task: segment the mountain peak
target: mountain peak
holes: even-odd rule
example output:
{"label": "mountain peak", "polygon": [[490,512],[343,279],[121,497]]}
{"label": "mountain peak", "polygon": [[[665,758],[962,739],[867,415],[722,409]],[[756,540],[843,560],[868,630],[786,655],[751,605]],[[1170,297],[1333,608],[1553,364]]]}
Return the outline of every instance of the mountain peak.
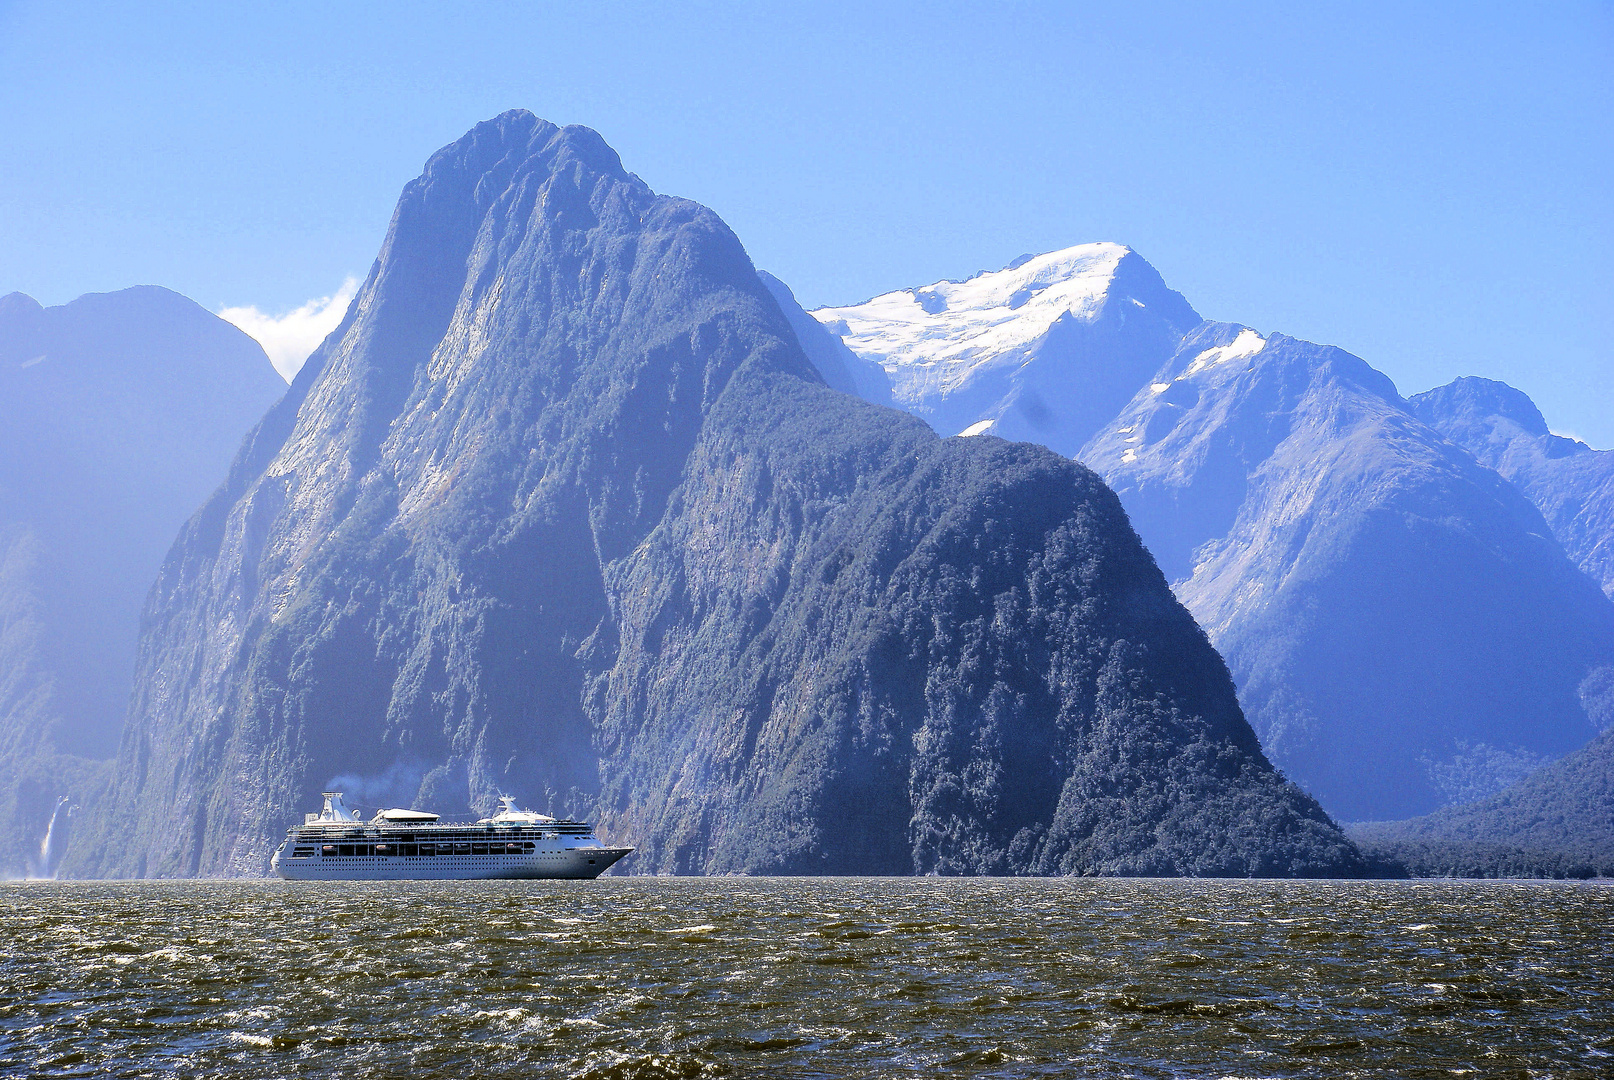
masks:
{"label": "mountain peak", "polygon": [[1124,245],[1102,242],[1075,246],[1036,256],[1022,256],[1000,271],[983,271],[963,280],[941,280],[928,285],[883,294],[858,305],[821,308],[811,314],[841,335],[856,353],[876,355],[887,366],[919,366],[944,369],[943,386],[966,381],[975,363],[1017,347],[1029,346],[1059,319],[1070,317],[1090,323],[1099,315],[1123,260],[1139,258]]}
{"label": "mountain peak", "polygon": [[[394,797],[463,814],[501,792],[547,799],[559,813],[598,813],[603,835],[629,838],[645,872],[1341,873],[1361,865],[1326,815],[1270,768],[1240,712],[1225,667],[1170,592],[1113,496],[1085,468],[1034,446],[936,437],[915,419],[830,391],[810,367],[792,323],[730,230],[712,212],[619,175],[596,136],[517,113],[494,119],[442,153],[402,197],[382,255],[349,316],[242,450],[229,479],[185,530],[154,589],[125,747],[155,748],[149,758],[123,754],[110,793],[65,866],[157,874],[258,873],[287,820],[335,775],[398,776]],[[1096,314],[1094,342],[1158,332],[1161,320]],[[1092,253],[1118,281],[1130,254],[1120,247]],[[202,678],[170,679],[179,662]]]}
{"label": "mountain peak", "polygon": [[892,379],[894,402],[924,417],[942,435],[983,433],[1042,442],[1063,454],[1072,454],[1172,355],[1183,334],[1202,321],[1180,294],[1169,289],[1153,267],[1126,245],[1101,241],[1015,259],[1005,269],[885,294],[858,305],[820,309],[812,314],[858,355],[881,364]]}
{"label": "mountain peak", "polygon": [[1531,435],[1544,436],[1549,434],[1548,424],[1531,398],[1525,393],[1503,382],[1472,376],[1460,377],[1445,385],[1414,396],[1408,400],[1420,417],[1429,423],[1437,416],[1447,421],[1460,419],[1472,422],[1488,416],[1496,416],[1510,420]]}
{"label": "mountain peak", "polygon": [[42,307],[37,300],[17,290],[0,298],[0,319],[12,318],[27,314],[33,314],[43,311]]}

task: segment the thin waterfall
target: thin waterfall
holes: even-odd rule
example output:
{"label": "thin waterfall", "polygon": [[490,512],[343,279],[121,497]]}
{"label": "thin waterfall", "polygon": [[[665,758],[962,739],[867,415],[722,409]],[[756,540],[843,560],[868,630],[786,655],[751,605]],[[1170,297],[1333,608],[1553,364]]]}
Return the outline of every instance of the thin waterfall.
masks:
{"label": "thin waterfall", "polygon": [[71,815],[70,796],[63,796],[57,801],[39,848],[39,860],[34,869],[33,877],[38,879],[53,880],[55,876],[55,864],[58,853],[57,848],[61,838],[58,832],[59,823],[65,824],[65,818]]}

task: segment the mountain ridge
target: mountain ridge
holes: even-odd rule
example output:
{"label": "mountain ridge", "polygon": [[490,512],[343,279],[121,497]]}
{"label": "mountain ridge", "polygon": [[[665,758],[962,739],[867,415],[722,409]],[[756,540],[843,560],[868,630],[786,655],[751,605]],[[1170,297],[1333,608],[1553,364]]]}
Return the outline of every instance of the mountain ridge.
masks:
{"label": "mountain ridge", "polygon": [[1568,554],[1609,596],[1614,597],[1614,450],[1595,450],[1580,441],[1551,432],[1544,417],[1529,396],[1504,383],[1467,376],[1408,399],[1414,413],[1512,482],[1539,508]]}
{"label": "mountain ridge", "polygon": [[1611,729],[1561,760],[1547,764],[1491,798],[1443,809],[1425,817],[1396,822],[1359,823],[1347,829],[1372,857],[1401,865],[1416,876],[1517,877],[1614,877],[1614,733]]}
{"label": "mountain ridge", "polygon": [[[1018,337],[993,354],[972,354],[969,373],[1054,367],[1037,377],[1086,411],[1110,410],[1090,431],[1048,409],[1052,424],[1003,426],[1014,413],[1011,393],[970,396],[919,377],[972,339],[953,340],[939,312],[921,311],[918,287],[813,314],[855,350],[894,369],[895,400],[948,434],[989,431],[1038,442],[1090,464],[1118,492],[1133,523],[1178,593],[1230,662],[1245,710],[1276,763],[1345,819],[1404,817],[1506,782],[1521,771],[1579,747],[1608,722],[1614,684],[1614,607],[1588,591],[1537,507],[1506,479],[1416,413],[1387,376],[1346,351],[1230,323],[1197,322],[1176,335],[1172,319],[1157,323],[1145,349],[1027,355]],[[1142,259],[1120,245],[1089,245],[1040,257],[1083,278],[1078,304],[1058,318],[1075,326],[1094,312],[1133,307],[1089,261]],[[1132,381],[1115,401],[1117,371]]]}
{"label": "mountain ridge", "polygon": [[366,779],[376,795],[455,813],[485,807],[501,791],[564,813],[600,812],[603,834],[636,844],[642,872],[975,872],[1333,874],[1361,872],[1361,857],[1313,801],[1273,772],[1240,713],[1226,670],[1133,535],[1116,500],[1088,470],[1038,447],[938,438],[919,420],[830,390],[735,236],[705,207],[653,193],[588,129],[560,128],[518,110],[476,126],[405,188],[378,260],[345,320],[241,449],[227,483],[185,529],[151,594],[131,717],[108,801],[68,855],[77,874],[257,874],[284,826],[337,773]]}

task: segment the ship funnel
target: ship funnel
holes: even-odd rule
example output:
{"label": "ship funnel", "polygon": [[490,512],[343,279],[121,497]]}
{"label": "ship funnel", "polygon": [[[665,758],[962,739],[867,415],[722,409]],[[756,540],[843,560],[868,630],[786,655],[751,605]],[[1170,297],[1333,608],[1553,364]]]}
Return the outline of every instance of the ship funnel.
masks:
{"label": "ship funnel", "polygon": [[318,820],[334,820],[345,821],[357,818],[357,813],[349,811],[343,804],[343,792],[323,792],[324,806]]}

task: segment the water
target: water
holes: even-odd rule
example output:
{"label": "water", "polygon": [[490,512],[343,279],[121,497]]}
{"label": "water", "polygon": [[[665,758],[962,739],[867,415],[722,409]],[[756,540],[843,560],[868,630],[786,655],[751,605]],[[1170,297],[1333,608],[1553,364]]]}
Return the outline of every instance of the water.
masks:
{"label": "water", "polygon": [[1614,1075],[1614,887],[1570,883],[1363,883],[905,879],[613,879],[588,882],[376,883],[13,883],[0,887],[0,1076],[456,1077],[1045,1077],[1603,1077]]}

